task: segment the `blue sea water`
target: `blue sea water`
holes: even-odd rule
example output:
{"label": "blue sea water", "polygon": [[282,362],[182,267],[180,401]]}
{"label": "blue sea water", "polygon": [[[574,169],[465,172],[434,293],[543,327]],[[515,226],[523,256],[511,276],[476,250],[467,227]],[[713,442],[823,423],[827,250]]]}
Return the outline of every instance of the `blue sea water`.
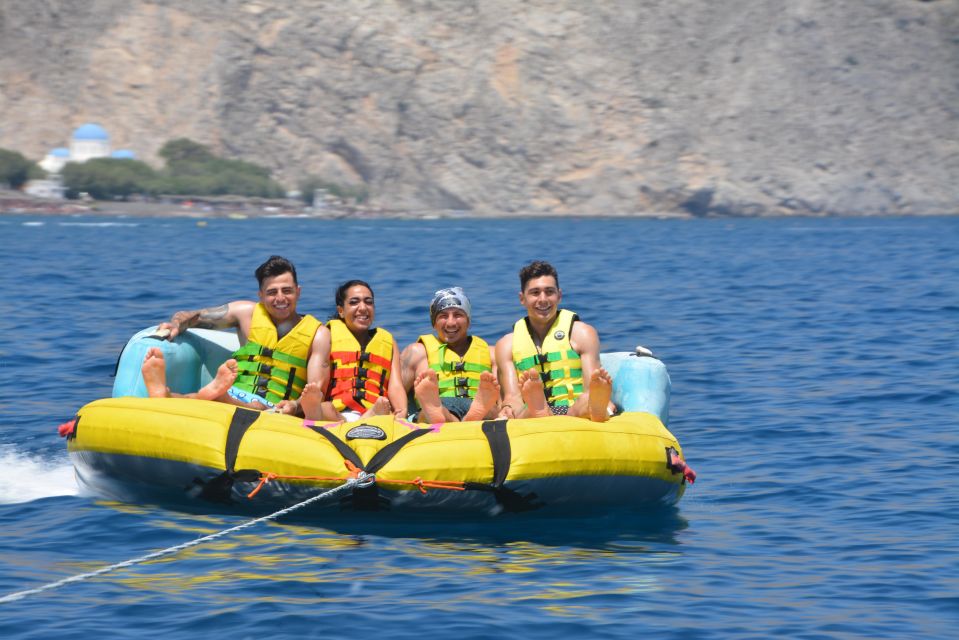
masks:
{"label": "blue sea water", "polygon": [[285,255],[298,265],[304,311],[328,315],[336,283],[357,276],[374,285],[378,322],[405,343],[429,330],[427,308],[433,289],[459,283],[472,297],[475,333],[494,340],[519,316],[517,268],[531,259],[546,258],[559,268],[565,304],[598,328],[607,352],[649,346],[669,367],[673,385],[670,426],[699,477],[675,510],[605,514],[579,518],[512,516],[463,521],[359,516],[319,520],[304,513],[254,526],[169,556],[0,603],[0,638],[157,637],[423,638],[638,638],[952,638],[959,619],[959,217],[693,220],[595,219],[380,221],[168,219],[0,215],[0,571],[0,595],[34,589],[240,525],[248,518],[224,513],[185,513],[151,505],[119,504],[79,495],[57,426],[87,402],[110,394],[114,362],[128,336],[181,310],[255,295],[254,267],[273,252]]}

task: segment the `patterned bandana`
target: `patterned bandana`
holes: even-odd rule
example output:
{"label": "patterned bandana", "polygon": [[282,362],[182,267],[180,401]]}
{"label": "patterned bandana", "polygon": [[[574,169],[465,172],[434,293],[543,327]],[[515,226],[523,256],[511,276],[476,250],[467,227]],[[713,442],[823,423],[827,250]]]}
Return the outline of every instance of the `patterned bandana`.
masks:
{"label": "patterned bandana", "polygon": [[431,324],[435,324],[435,319],[439,312],[446,309],[455,308],[461,309],[471,319],[471,306],[470,301],[461,287],[451,287],[434,292],[434,297],[430,305],[430,314]]}

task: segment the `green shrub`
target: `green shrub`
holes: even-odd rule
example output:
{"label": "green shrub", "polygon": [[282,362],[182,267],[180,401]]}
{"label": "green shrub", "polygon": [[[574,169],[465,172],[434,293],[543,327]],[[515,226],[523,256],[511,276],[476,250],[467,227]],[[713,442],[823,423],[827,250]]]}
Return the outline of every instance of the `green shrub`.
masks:
{"label": "green shrub", "polygon": [[157,179],[156,172],[146,163],[131,159],[98,158],[89,160],[83,163],[66,163],[61,174],[67,197],[76,198],[82,192],[86,192],[92,197],[99,200],[122,198],[135,194],[150,195],[156,193]]}
{"label": "green shrub", "polygon": [[20,189],[28,180],[43,177],[43,171],[34,163],[18,152],[0,148],[0,186],[8,186],[14,189]]}
{"label": "green shrub", "polygon": [[252,197],[279,198],[285,194],[284,188],[270,177],[269,169],[246,161],[225,159],[215,156],[206,146],[182,138],[167,142],[158,153],[166,162],[166,168],[156,171],[141,161],[125,159],[94,159],[81,164],[69,163],[63,168],[62,175],[67,197],[76,198],[82,191],[97,199],[125,198],[133,194],[150,195],[180,195],[203,196],[234,195]]}

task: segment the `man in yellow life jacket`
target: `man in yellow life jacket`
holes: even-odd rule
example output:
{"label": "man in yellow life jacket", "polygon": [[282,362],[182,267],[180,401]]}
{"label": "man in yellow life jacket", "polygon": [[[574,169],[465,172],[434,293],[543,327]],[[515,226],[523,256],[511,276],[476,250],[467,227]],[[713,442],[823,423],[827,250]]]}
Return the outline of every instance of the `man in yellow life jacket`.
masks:
{"label": "man in yellow life jacket", "polygon": [[500,391],[492,350],[483,339],[469,334],[471,315],[471,303],[461,287],[451,287],[436,292],[430,306],[430,318],[435,334],[426,334],[405,348],[401,356],[403,383],[408,392],[412,390],[420,409],[418,421],[431,423],[482,420],[495,417],[498,410]]}
{"label": "man in yellow life jacket", "polygon": [[[294,414],[299,413],[297,400],[307,382],[318,382],[324,389],[329,379],[330,331],[312,315],[302,315],[296,310],[301,291],[294,266],[287,259],[273,255],[254,271],[259,284],[258,301],[242,300],[194,311],[177,311],[169,322],[160,324],[158,329],[168,331],[167,339],[171,341],[188,328],[236,329],[241,346],[219,370],[214,380],[192,397],[221,401],[257,409],[275,408],[279,412]],[[154,348],[147,353],[142,369],[148,393],[152,397],[171,395],[165,385],[165,371],[162,350]]]}
{"label": "man in yellow life jacket", "polygon": [[527,316],[516,322],[513,331],[499,340],[494,350],[505,404],[515,417],[543,417],[551,415],[567,415],[602,422],[607,420],[613,407],[611,403],[612,381],[607,371],[601,367],[599,355],[599,338],[596,330],[572,312],[559,307],[562,297],[555,268],[547,262],[534,261],[520,270],[520,303],[527,309]]}

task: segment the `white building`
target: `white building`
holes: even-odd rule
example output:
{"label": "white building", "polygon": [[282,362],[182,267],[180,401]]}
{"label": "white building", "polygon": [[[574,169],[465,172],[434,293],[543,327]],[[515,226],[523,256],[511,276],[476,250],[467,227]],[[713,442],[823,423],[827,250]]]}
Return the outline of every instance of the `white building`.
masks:
{"label": "white building", "polygon": [[109,157],[111,152],[109,133],[98,124],[86,123],[77,128],[73,133],[70,143],[70,162],[84,162],[89,159]]}
{"label": "white building", "polygon": [[54,179],[36,180],[31,180],[27,182],[24,188],[24,192],[29,195],[36,197],[52,199],[63,199],[65,190],[59,178]]}
{"label": "white building", "polygon": [[58,147],[49,152],[45,158],[38,163],[40,167],[49,173],[59,173],[70,158],[70,150],[64,147]]}
{"label": "white building", "polygon": [[109,135],[103,127],[94,123],[86,123],[74,130],[68,147],[59,147],[52,150],[37,164],[52,175],[60,172],[65,164],[69,162],[75,162],[82,163],[89,159],[110,157],[119,158],[136,158],[133,152],[125,149],[111,152],[110,139]]}
{"label": "white building", "polygon": [[25,188],[26,192],[39,197],[57,198],[63,196],[63,188],[61,184],[59,174],[68,162],[82,163],[88,160],[98,158],[135,159],[135,154],[127,149],[112,151],[109,134],[103,127],[95,123],[85,123],[73,131],[68,147],[59,147],[52,150],[37,164],[48,173],[48,180],[37,180],[28,182]]}

